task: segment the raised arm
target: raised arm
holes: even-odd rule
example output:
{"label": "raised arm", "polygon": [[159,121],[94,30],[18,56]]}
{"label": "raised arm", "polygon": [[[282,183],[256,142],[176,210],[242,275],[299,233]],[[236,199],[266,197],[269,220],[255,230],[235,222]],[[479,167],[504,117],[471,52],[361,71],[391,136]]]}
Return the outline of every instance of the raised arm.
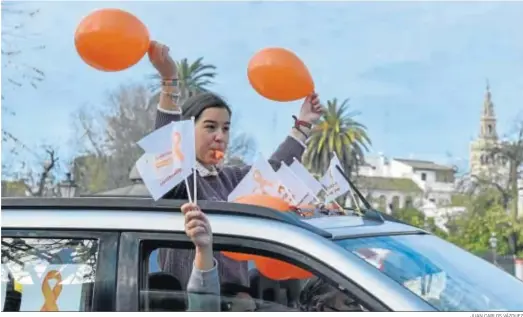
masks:
{"label": "raised arm", "polygon": [[[169,47],[155,41],[151,41],[148,53],[149,60],[159,74],[161,81],[159,101],[157,106],[155,122],[155,129],[159,129],[173,121],[177,121],[181,120],[181,107],[179,104],[180,91],[178,87],[178,77],[176,64],[169,54]],[[164,196],[165,198],[178,199],[188,199],[185,188],[185,184],[181,183]]]}
{"label": "raised arm", "polygon": [[163,44],[153,41],[151,41],[150,47],[148,52],[149,60],[158,72],[161,78],[161,88],[155,123],[155,129],[161,128],[173,121],[179,121],[181,118],[181,108],[178,103],[181,92],[178,87],[178,77],[176,64],[169,54],[169,48]]}
{"label": "raised arm", "polygon": [[294,158],[300,160],[306,148],[306,144],[305,143],[309,136],[313,126],[320,118],[323,112],[323,108],[317,94],[313,93],[305,99],[300,111],[299,117],[292,116],[295,121],[290,133],[273,154],[270,158],[271,164],[280,164],[282,161],[289,165],[292,164]]}
{"label": "raised arm", "polygon": [[[313,126],[320,118],[324,111],[317,94],[315,93],[306,98],[301,108],[300,113],[298,118],[294,117],[295,122],[289,134],[268,160],[274,169],[279,169],[282,161],[289,166],[295,158],[300,161],[306,148],[306,141],[311,131]],[[250,165],[243,167],[227,167],[230,169],[229,173],[234,176],[235,186],[240,182],[250,169]]]}

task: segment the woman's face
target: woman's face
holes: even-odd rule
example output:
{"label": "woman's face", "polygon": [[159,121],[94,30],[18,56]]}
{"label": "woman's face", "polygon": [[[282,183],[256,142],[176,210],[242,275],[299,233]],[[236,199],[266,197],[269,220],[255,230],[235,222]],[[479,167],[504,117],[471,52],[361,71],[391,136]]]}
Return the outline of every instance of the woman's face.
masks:
{"label": "woman's face", "polygon": [[215,151],[220,151],[224,153],[228,145],[229,139],[230,115],[226,108],[206,108],[201,114],[195,124],[196,152],[197,159],[203,164],[208,165],[216,164],[220,161],[215,157]]}

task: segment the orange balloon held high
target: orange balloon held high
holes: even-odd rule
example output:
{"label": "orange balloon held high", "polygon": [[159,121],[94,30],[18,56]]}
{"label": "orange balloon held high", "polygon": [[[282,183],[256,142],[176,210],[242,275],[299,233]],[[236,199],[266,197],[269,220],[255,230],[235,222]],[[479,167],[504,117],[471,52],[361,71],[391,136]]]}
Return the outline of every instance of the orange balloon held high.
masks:
{"label": "orange balloon held high", "polygon": [[118,9],[101,9],[90,14],[81,21],[76,30],[75,35],[75,46],[78,53],[84,62],[98,70],[110,72],[120,71],[128,68],[138,63],[143,56],[147,53],[150,42],[149,32],[145,25],[135,16],[125,11]]}
{"label": "orange balloon held high", "polygon": [[314,92],[314,83],[308,69],[301,59],[292,52],[283,48],[266,48],[256,53],[251,59],[248,65],[248,78],[253,88],[261,95],[269,99],[276,101],[293,101],[304,98]]}

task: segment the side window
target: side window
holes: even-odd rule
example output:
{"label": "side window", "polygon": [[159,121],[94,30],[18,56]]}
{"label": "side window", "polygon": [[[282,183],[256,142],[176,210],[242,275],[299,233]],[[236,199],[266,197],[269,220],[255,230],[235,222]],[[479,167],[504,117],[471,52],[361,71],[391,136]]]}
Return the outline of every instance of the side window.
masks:
{"label": "side window", "polygon": [[92,299],[96,265],[98,256],[98,239],[66,239],[38,238],[2,237],[1,242],[2,286],[2,311],[90,311],[92,306]]}
{"label": "side window", "polygon": [[[288,263],[275,254],[269,254],[263,250],[263,258],[258,250],[234,247],[234,253],[229,252],[230,248],[215,244],[215,248],[221,248],[214,254],[218,262],[220,281],[220,311],[365,311],[362,305],[338,285],[309,273],[301,263]],[[140,255],[142,263],[140,275],[140,311],[188,311],[189,296],[195,297],[187,293],[187,285],[192,268],[194,256],[192,243],[168,241],[142,241]],[[282,272],[293,272],[295,278],[286,278]],[[201,295],[203,300],[210,295]],[[235,259],[228,256],[240,255]],[[235,260],[243,257],[244,261]]]}

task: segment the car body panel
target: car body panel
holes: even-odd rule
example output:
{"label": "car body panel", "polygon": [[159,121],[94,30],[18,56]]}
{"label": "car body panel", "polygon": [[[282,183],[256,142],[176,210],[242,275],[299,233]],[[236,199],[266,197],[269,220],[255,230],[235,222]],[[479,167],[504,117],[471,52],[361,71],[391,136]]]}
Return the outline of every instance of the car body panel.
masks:
{"label": "car body panel", "polygon": [[[215,235],[222,235],[251,238],[274,242],[298,250],[319,261],[345,276],[349,277],[355,283],[368,291],[393,310],[398,311],[426,311],[433,308],[402,286],[386,276],[358,257],[346,251],[328,239],[304,229],[278,221],[240,216],[220,215],[208,214]],[[184,228],[184,216],[178,212],[120,210],[85,210],[49,209],[44,210],[32,209],[19,209],[15,210],[2,210],[2,228],[64,229],[135,231],[166,232],[182,232]],[[350,232],[355,227],[347,227],[345,232]],[[338,232],[344,228],[337,227]]]}
{"label": "car body panel", "polygon": [[334,239],[356,237],[366,235],[402,234],[422,233],[426,233],[425,231],[405,224],[387,221],[380,222],[372,220],[368,220],[364,218],[356,216],[334,216],[332,217],[317,218],[302,220],[305,222],[330,233]]}

